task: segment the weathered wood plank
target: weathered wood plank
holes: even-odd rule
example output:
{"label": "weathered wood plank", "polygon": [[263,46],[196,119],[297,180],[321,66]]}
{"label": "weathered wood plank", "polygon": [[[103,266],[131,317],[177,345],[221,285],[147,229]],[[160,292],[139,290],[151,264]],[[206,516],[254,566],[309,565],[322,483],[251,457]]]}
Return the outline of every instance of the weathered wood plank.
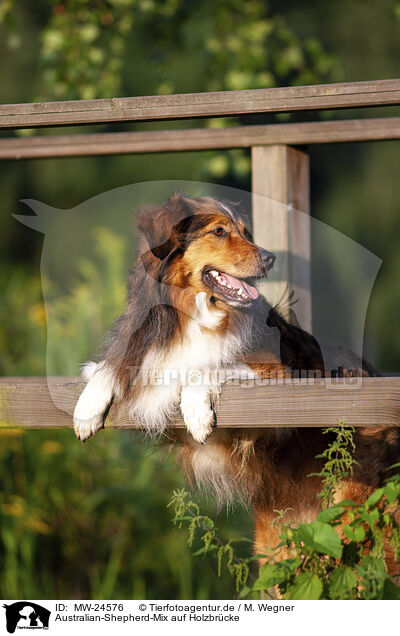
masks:
{"label": "weathered wood plank", "polygon": [[206,150],[211,149],[244,148],[274,144],[303,145],[323,143],[357,142],[400,139],[400,117],[388,118],[334,121],[244,126],[219,129],[214,128],[133,132],[39,136],[25,138],[0,138],[0,159],[21,159],[145,153]]}
{"label": "weathered wood plank", "polygon": [[[303,427],[312,426],[321,427],[334,425],[342,418],[347,424],[357,426],[398,426],[400,422],[400,377],[379,377],[373,378],[354,379],[355,385],[343,384],[339,379],[333,385],[330,381],[305,379],[292,381],[261,382],[251,386],[241,383],[225,384],[220,403],[217,407],[217,419],[219,427],[275,427],[292,426]],[[23,378],[3,378],[0,383],[0,424],[3,428],[20,426],[32,429],[72,427],[71,414],[84,384],[76,378],[50,378],[50,391],[45,377],[39,382]],[[139,428],[135,422],[129,421],[124,406],[113,405],[105,428]],[[180,428],[183,424],[180,418],[173,425]],[[55,407],[54,400],[60,408]]]}
{"label": "weathered wood plank", "polygon": [[0,105],[0,128],[28,128],[46,126],[75,125],[108,122],[144,120],[161,120],[187,118],[224,116],[244,114],[274,112],[285,112],[301,110],[331,109],[400,104],[400,79],[291,87],[216,92],[121,98]]}
{"label": "weathered wood plank", "polygon": [[290,321],[293,314],[287,301],[292,290],[297,301],[294,308],[298,322],[307,332],[312,332],[311,287],[311,240],[309,186],[309,157],[305,151],[285,145],[272,145],[252,147],[252,198],[253,232],[256,243],[279,255],[276,261],[269,280],[263,281],[260,285],[261,291],[273,305],[284,299],[280,311]]}

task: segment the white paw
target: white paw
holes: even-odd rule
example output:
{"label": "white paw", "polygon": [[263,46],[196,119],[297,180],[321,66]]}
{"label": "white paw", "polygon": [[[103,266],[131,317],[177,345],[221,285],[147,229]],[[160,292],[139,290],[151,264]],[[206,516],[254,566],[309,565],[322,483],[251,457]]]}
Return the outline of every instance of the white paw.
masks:
{"label": "white paw", "polygon": [[[103,427],[104,419],[113,398],[115,381],[112,375],[109,374],[102,363],[90,368],[91,373],[86,376],[91,378],[80,396],[76,405],[73,418],[75,432],[78,439],[84,441],[96,433],[99,429]],[[94,363],[89,364],[94,365]]]}
{"label": "white paw", "polygon": [[90,437],[96,434],[96,433],[103,425],[103,413],[97,413],[90,418],[86,419],[77,416],[76,411],[75,411],[73,420],[74,424],[74,430],[77,438],[84,442]]}
{"label": "white paw", "polygon": [[76,405],[73,418],[74,428],[77,438],[84,441],[97,432],[103,425],[104,414],[107,408],[108,404],[104,402],[103,396],[97,394],[96,387],[93,382],[89,382],[82,393]]}
{"label": "white paw", "polygon": [[188,431],[197,442],[204,443],[212,431],[214,423],[214,413],[208,403],[200,402],[194,402],[190,404],[185,404],[183,408],[181,407],[186,427]]}

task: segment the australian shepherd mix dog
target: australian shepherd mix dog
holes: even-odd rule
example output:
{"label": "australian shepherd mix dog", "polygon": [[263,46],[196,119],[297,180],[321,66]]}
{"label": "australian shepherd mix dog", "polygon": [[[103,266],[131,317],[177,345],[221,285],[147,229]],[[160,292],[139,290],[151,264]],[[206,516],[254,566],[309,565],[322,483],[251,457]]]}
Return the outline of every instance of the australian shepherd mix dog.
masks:
{"label": "australian shepherd mix dog", "polygon": [[[160,207],[143,211],[139,223],[141,234],[138,259],[129,276],[129,293],[127,309],[116,321],[111,331],[102,362],[85,365],[84,377],[88,382],[77,403],[74,415],[75,432],[83,442],[102,427],[114,397],[128,404],[131,417],[153,432],[161,434],[180,409],[187,431],[168,430],[168,439],[179,446],[184,469],[200,487],[212,488],[219,499],[231,501],[235,493],[251,503],[256,519],[255,548],[258,554],[279,543],[278,528],[272,522],[277,510],[290,509],[287,518],[297,522],[313,520],[318,512],[320,501],[316,496],[321,487],[320,478],[307,476],[321,470],[321,460],[316,459],[330,441],[317,428],[237,429],[218,430],[212,405],[221,391],[221,383],[238,372],[246,377],[285,378],[297,371],[311,370],[323,376],[326,372],[320,348],[315,338],[294,324],[289,324],[257,291],[257,281],[266,277],[275,260],[274,255],[254,243],[234,204],[206,197],[196,198],[174,195]],[[353,476],[344,483],[342,497],[361,502],[388,477],[387,468],[400,460],[400,438],[397,428],[358,428],[355,438],[357,463]],[[272,352],[267,332],[273,327],[280,331],[280,355]],[[358,373],[365,375],[374,373],[368,365],[359,359]],[[354,354],[350,363],[354,369]]]}

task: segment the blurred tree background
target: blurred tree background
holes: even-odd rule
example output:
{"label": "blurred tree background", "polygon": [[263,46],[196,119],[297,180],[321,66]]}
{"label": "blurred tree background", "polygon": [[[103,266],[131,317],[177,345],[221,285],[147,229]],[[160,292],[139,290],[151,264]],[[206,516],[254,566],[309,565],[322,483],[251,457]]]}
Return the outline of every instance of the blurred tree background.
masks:
{"label": "blurred tree background", "polygon": [[[309,0],[191,0],[9,0],[0,0],[1,63],[0,90],[2,103],[192,92],[390,78],[398,76],[399,4],[392,0],[338,0],[332,3],[316,3]],[[77,444],[71,431],[1,431],[1,462],[0,593],[6,598],[229,598],[234,588],[228,579],[217,580],[210,561],[193,560],[166,507],[172,490],[183,482],[172,458],[165,458],[138,434],[103,432],[85,446]],[[166,179],[204,180],[250,190],[250,159],[248,151],[233,151],[3,162],[0,177],[0,375],[43,375],[45,371],[46,331],[39,266],[43,236],[18,224],[10,213],[25,211],[17,202],[23,197],[35,198],[57,208],[68,209],[101,192],[133,182]],[[365,354],[386,373],[400,370],[400,334],[392,328],[400,303],[400,287],[396,284],[400,255],[395,239],[400,233],[398,165],[400,152],[398,142],[311,146],[312,213],[384,259],[368,309],[365,336]],[[110,322],[123,305],[122,290],[128,239],[99,227],[92,238],[98,245],[102,265],[97,272],[84,270],[71,295],[60,300],[55,318],[60,332],[60,361],[69,359],[62,342],[63,330],[82,329],[89,303],[95,313],[100,292],[108,300],[106,310]],[[229,536],[252,535],[250,514],[239,509],[229,516],[220,511],[217,524]],[[288,120],[287,116],[260,115],[237,119],[180,122],[179,127],[234,125]],[[173,128],[173,122],[98,126],[71,132]],[[352,111],[351,117],[394,115],[397,108]],[[292,121],[314,120],[318,115],[295,114]],[[323,113],[320,117],[349,118],[349,113]],[[83,361],[91,354],[85,341],[80,356]],[[59,132],[42,130],[41,135]]]}

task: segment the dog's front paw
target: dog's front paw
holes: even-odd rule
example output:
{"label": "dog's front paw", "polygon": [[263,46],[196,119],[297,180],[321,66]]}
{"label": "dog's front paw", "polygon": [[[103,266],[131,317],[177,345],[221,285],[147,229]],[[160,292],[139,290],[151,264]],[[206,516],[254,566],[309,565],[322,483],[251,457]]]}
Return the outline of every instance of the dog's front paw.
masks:
{"label": "dog's front paw", "polygon": [[204,393],[192,387],[183,387],[181,401],[181,409],[186,427],[188,431],[197,442],[204,443],[212,431],[215,424],[215,415],[210,406],[210,401],[208,393]]}
{"label": "dog's front paw", "polygon": [[103,363],[96,365],[91,362],[90,373],[86,373],[85,377],[89,380],[86,386],[80,396],[76,405],[73,418],[74,428],[77,438],[83,441],[96,434],[99,429],[103,427],[106,417],[113,400],[115,381],[112,374],[108,372]]}
{"label": "dog's front paw", "polygon": [[98,411],[98,409],[91,408],[91,405],[87,403],[78,401],[78,403],[75,409],[73,418],[74,430],[77,438],[84,442],[90,437],[96,434],[99,429],[103,427],[104,413]]}
{"label": "dog's front paw", "polygon": [[74,413],[74,430],[77,438],[84,442],[91,436],[96,434],[99,429],[102,428],[104,421],[104,409],[99,410],[99,404],[93,398],[90,384],[88,384],[81,395],[76,405]]}
{"label": "dog's front paw", "polygon": [[203,405],[200,408],[198,404],[191,407],[187,408],[183,414],[185,423],[188,431],[197,442],[204,443],[212,431],[213,430],[215,414],[208,405]]}

